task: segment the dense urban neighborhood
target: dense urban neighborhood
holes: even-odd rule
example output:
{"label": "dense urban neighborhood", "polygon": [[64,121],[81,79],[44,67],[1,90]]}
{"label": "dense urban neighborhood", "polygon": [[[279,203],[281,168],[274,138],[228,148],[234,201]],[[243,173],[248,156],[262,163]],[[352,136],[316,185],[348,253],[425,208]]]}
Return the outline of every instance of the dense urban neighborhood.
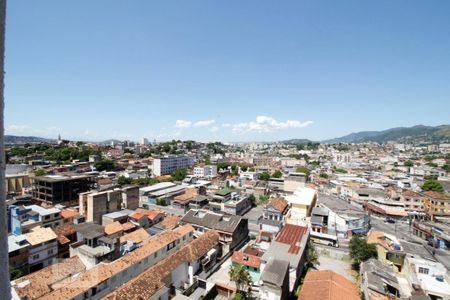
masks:
{"label": "dense urban neighborhood", "polygon": [[450,143],[446,141],[418,140],[345,143],[320,143],[298,140],[270,143],[204,143],[189,141],[150,142],[145,138],[138,142],[112,140],[100,143],[68,141],[59,136],[56,141],[49,140],[20,142],[15,140],[6,147],[6,178],[9,262],[13,299],[267,299],[363,299],[368,300],[383,299],[450,300]]}

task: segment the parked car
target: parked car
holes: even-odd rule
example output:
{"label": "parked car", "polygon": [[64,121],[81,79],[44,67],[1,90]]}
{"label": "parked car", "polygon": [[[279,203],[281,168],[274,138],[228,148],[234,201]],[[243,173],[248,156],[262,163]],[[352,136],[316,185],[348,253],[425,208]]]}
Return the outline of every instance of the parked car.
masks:
{"label": "parked car", "polygon": [[395,220],[394,219],[390,217],[386,217],[385,221],[389,223],[395,223]]}

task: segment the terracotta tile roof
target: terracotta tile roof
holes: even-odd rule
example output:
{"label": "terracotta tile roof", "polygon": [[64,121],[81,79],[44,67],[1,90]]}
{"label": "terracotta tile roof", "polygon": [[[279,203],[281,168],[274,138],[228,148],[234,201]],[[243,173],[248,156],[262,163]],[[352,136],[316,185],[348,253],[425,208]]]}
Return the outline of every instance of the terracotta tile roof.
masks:
{"label": "terracotta tile roof", "polygon": [[288,252],[294,254],[298,254],[300,250],[300,248],[299,244],[304,234],[307,232],[308,228],[306,227],[295,225],[290,224],[286,224],[283,228],[279,233],[276,239],[276,241],[282,243],[291,245],[290,250],[289,248]]}
{"label": "terracotta tile roof", "polygon": [[422,196],[418,193],[410,190],[404,190],[402,193],[403,196],[406,197],[420,197]]}
{"label": "terracotta tile roof", "polygon": [[122,225],[120,222],[116,221],[115,222],[108,224],[104,226],[104,231],[106,235],[110,235],[123,231]]}
{"label": "terracotta tile roof", "polygon": [[133,213],[132,215],[128,216],[133,219],[138,220],[147,215],[143,215],[145,214],[138,212]]}
{"label": "terracotta tile roof", "polygon": [[180,249],[156,264],[138,276],[122,286],[115,291],[104,298],[110,300],[148,299],[158,290],[165,286],[164,281],[171,275],[172,271],[183,263],[197,261],[211,249],[215,247],[219,241],[219,235],[215,230],[210,230]]}
{"label": "terracotta tile roof", "polygon": [[430,198],[442,200],[450,200],[450,197],[446,196],[445,194],[433,191],[428,191],[423,193],[424,195]]}
{"label": "terracotta tile roof", "polygon": [[63,219],[73,218],[74,217],[78,215],[79,215],[78,211],[70,210],[62,210],[60,214]]}
{"label": "terracotta tile roof", "polygon": [[261,262],[260,258],[259,257],[244,253],[239,251],[235,251],[232,256],[232,262],[259,269]]}
{"label": "terracotta tile roof", "polygon": [[323,271],[311,271],[307,273],[302,287],[300,291],[298,299],[302,300],[357,300],[361,299],[357,285],[353,283],[344,277],[330,270],[325,270]]}
{"label": "terracotta tile roof", "polygon": [[283,198],[281,197],[277,197],[279,198],[272,199],[268,204],[268,206],[271,206],[278,210],[278,211],[282,213],[286,210],[288,206],[288,202]]}
{"label": "terracotta tile roof", "polygon": [[197,189],[193,188],[188,188],[190,189],[186,189],[185,193],[174,197],[174,201],[178,202],[183,203],[191,199],[196,195],[197,195]]}
{"label": "terracotta tile roof", "polygon": [[127,223],[123,223],[122,226],[123,231],[128,231],[137,227],[136,225],[130,222],[125,222]]}
{"label": "terracotta tile roof", "polygon": [[120,244],[126,243],[126,241],[132,241],[139,244],[145,240],[147,240],[150,236],[145,229],[141,228],[138,229],[130,233],[124,235],[120,237]]}
{"label": "terracotta tile roof", "polygon": [[[85,270],[85,266],[77,256],[65,260],[57,264],[52,265],[41,270],[15,280],[12,285],[20,298],[32,299],[36,299],[51,292],[53,285],[59,282]],[[19,284],[25,286],[19,288]],[[29,284],[25,284],[28,280]]]}
{"label": "terracotta tile roof", "polygon": [[384,232],[378,231],[370,231],[367,236],[367,243],[372,244],[378,244],[380,243],[380,239],[384,237]]}
{"label": "terracotta tile roof", "polygon": [[146,215],[152,222],[158,216],[162,214],[163,216],[163,212],[162,212],[158,210],[148,210],[141,208],[135,209],[136,213],[140,213]]}
{"label": "terracotta tile roof", "polygon": [[166,229],[170,230],[175,228],[179,225],[181,218],[181,217],[173,215],[169,215],[165,217],[158,225],[163,227]]}
{"label": "terracotta tile roof", "polygon": [[61,244],[65,244],[70,242],[70,238],[69,240],[67,237],[76,233],[76,231],[73,225],[73,224],[66,223],[66,224],[61,225],[54,228],[54,231],[57,236],[58,242]]}
{"label": "terracotta tile roof", "polygon": [[89,289],[98,285],[109,278],[121,272],[125,269],[157,251],[190,232],[194,232],[194,228],[190,225],[185,225],[170,231],[165,231],[145,241],[139,248],[120,258],[110,263],[106,263],[97,265],[93,268],[82,273],[78,276],[67,282],[63,285],[42,297],[43,300],[53,300],[72,299],[83,293]]}

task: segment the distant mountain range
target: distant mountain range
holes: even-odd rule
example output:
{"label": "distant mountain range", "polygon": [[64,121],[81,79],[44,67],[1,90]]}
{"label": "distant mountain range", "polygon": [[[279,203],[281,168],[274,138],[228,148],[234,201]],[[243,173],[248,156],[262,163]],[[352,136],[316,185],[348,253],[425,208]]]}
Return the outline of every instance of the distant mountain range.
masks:
{"label": "distant mountain range", "polygon": [[53,143],[57,140],[53,139],[50,139],[32,136],[19,136],[9,135],[5,135],[4,139],[4,143],[7,144],[16,144],[35,143]]}
{"label": "distant mountain range", "polygon": [[291,139],[289,140],[281,141],[281,143],[285,144],[289,144],[296,145],[300,144],[302,145],[310,143],[317,143],[308,139]]}
{"label": "distant mountain range", "polygon": [[431,126],[417,125],[412,127],[403,127],[393,128],[381,131],[365,131],[354,133],[341,137],[323,141],[321,142],[330,144],[335,143],[348,143],[371,142],[376,142],[381,143],[391,141],[430,141],[437,142],[450,140],[450,125]]}

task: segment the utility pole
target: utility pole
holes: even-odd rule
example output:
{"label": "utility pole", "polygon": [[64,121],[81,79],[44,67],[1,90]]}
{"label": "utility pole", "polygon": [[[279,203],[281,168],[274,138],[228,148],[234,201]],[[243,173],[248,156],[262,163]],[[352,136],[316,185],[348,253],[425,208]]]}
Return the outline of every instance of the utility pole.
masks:
{"label": "utility pole", "polygon": [[9,275],[8,235],[6,213],[5,167],[4,131],[4,66],[5,44],[5,31],[6,9],[6,0],[0,0],[0,231],[0,294],[2,299],[11,299],[11,295]]}

